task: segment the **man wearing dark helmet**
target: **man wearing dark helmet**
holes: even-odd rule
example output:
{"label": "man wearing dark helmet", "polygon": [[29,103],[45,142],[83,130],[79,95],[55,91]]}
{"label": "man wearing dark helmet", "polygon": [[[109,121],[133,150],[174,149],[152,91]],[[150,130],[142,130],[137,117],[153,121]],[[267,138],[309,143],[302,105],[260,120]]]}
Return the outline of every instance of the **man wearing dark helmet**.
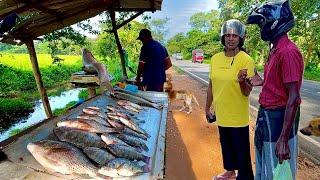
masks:
{"label": "man wearing dark helmet", "polygon": [[257,24],[260,28],[261,39],[270,43],[270,52],[264,68],[264,78],[262,79],[257,73],[254,77],[250,79],[251,84],[255,86],[262,86],[262,90],[259,99],[260,106],[256,123],[255,138],[256,160],[256,175],[255,179],[260,180],[266,180],[273,179],[273,171],[277,165],[285,160],[289,161],[293,179],[295,179],[297,167],[297,131],[300,115],[300,105],[301,101],[300,94],[304,67],[303,58],[297,46],[289,39],[287,33],[294,27],[294,17],[288,1],[279,1],[275,2],[266,2],[261,5],[254,8],[248,17],[247,24]]}

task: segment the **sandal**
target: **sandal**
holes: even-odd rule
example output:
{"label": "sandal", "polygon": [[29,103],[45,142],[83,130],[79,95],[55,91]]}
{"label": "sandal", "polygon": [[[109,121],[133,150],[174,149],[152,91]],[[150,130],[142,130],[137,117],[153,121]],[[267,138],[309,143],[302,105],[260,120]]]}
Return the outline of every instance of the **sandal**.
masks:
{"label": "sandal", "polygon": [[213,177],[212,180],[235,180],[236,178],[236,173],[233,171],[227,171],[225,172]]}

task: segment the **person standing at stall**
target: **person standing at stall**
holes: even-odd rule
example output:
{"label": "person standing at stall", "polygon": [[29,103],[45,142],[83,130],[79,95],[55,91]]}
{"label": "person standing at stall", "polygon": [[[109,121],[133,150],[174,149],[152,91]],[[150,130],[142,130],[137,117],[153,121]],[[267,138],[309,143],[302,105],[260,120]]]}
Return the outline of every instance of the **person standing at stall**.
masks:
{"label": "person standing at stall", "polygon": [[[243,48],[245,37],[245,25],[238,20],[234,19],[226,21],[222,26],[221,31],[221,42],[224,46],[224,51],[216,54],[212,57],[209,76],[210,79],[207,94],[206,106],[205,111],[208,122],[213,122],[216,116],[216,123],[219,129],[221,147],[225,172],[212,178],[216,180],[234,179],[243,180],[252,180],[254,176],[251,163],[249,137],[249,101],[248,97],[253,87],[248,83],[247,78],[254,76],[254,63],[252,58],[245,52]],[[210,110],[213,103],[214,113]],[[236,174],[236,169],[239,172]]]}
{"label": "person standing at stall", "polygon": [[[165,72],[166,68],[166,60],[171,62],[166,48],[157,41],[152,38],[151,31],[147,29],[142,29],[139,34],[137,39],[141,41],[143,45],[142,45],[140,54],[140,58],[137,73],[136,79],[137,85],[142,86],[144,90],[149,91],[154,91],[163,92],[163,87],[166,80],[166,76]],[[142,76],[142,81],[140,80]]]}
{"label": "person standing at stall", "polygon": [[251,79],[251,84],[255,86],[262,86],[262,90],[259,97],[260,106],[256,123],[255,138],[256,164],[256,175],[255,179],[260,180],[264,180],[273,179],[273,171],[277,165],[285,160],[289,160],[293,179],[295,179],[297,168],[297,129],[299,124],[300,114],[300,105],[301,101],[300,92],[302,81],[304,66],[303,57],[298,47],[289,39],[287,33],[294,27],[294,17],[288,1],[282,1],[278,2],[265,2],[260,6],[255,8],[250,14],[247,20],[247,24],[256,24],[260,26],[261,39],[270,43],[270,50],[269,55],[264,67],[264,80],[258,74]]}

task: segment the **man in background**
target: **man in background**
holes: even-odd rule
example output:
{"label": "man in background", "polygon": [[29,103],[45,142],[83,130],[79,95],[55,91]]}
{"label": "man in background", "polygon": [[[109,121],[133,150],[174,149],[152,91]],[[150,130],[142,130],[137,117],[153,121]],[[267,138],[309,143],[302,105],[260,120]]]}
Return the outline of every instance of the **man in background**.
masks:
{"label": "man in background", "polygon": [[165,63],[166,59],[169,58],[168,52],[167,52],[166,48],[157,41],[152,38],[151,31],[147,29],[142,29],[139,34],[137,39],[141,41],[143,45],[142,44],[140,55],[138,68],[137,73],[136,81],[138,86],[142,86],[143,90],[150,91],[154,91],[163,92],[163,87],[166,80],[166,76],[165,71],[166,70]]}

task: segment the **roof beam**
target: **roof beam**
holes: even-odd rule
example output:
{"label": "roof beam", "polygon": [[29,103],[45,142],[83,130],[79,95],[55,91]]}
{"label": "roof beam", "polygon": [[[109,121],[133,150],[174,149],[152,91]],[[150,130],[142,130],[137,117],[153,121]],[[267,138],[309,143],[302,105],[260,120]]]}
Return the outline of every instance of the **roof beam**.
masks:
{"label": "roof beam", "polygon": [[132,16],[128,19],[124,21],[120,24],[115,27],[115,29],[110,30],[106,31],[110,33],[112,32],[119,29],[125,25],[130,22],[137,17],[144,13],[144,11],[139,11],[141,12],[138,12]]}

